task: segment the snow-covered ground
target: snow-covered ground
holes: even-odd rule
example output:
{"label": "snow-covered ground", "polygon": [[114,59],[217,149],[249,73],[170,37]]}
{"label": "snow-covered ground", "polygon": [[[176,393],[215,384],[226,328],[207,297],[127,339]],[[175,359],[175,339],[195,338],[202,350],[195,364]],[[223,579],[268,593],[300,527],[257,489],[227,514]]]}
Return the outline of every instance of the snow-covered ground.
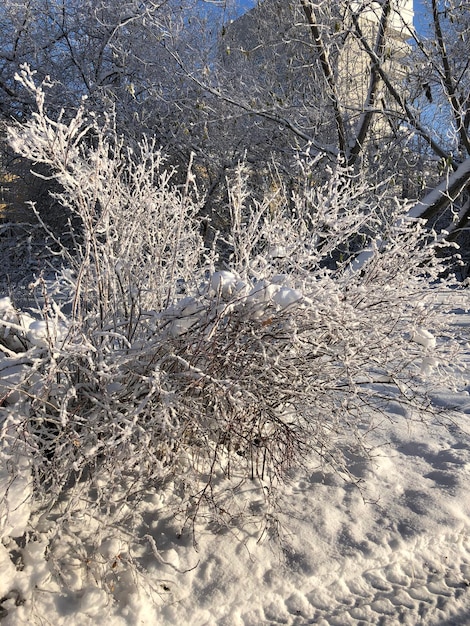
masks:
{"label": "snow-covered ground", "polygon": [[[350,455],[349,469],[355,481],[344,482],[339,475],[321,471],[314,460],[292,473],[274,503],[268,491],[247,480],[232,494],[241,511],[228,525],[202,519],[182,532],[180,517],[174,515],[171,485],[157,494],[145,494],[133,504],[132,526],[119,522],[104,529],[85,514],[75,516],[51,545],[51,520],[39,525],[26,547],[11,538],[28,529],[28,460],[18,455],[18,480],[8,484],[4,466],[0,475],[0,491],[7,494],[9,524],[3,526],[3,543],[0,547],[0,618],[2,626],[33,625],[75,626],[101,625],[256,626],[270,624],[339,626],[356,625],[470,625],[470,376],[458,371],[454,390],[437,388],[432,391],[434,403],[442,408],[441,418],[427,424],[416,421],[397,404],[389,403],[388,419],[382,416],[369,436],[369,444],[378,443],[370,458]],[[451,314],[470,363],[470,315],[462,308]]]}

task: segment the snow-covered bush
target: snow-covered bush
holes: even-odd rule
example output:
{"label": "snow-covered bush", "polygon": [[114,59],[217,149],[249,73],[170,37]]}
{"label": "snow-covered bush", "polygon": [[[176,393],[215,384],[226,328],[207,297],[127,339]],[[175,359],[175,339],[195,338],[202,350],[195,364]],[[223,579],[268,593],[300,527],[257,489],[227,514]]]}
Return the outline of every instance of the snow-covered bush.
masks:
{"label": "snow-covered bush", "polygon": [[[349,448],[367,449],[367,432],[378,427],[387,402],[402,402],[416,419],[433,410],[424,391],[423,377],[431,368],[444,379],[447,361],[454,358],[454,348],[437,316],[436,289],[447,286],[440,280],[439,237],[424,230],[420,221],[406,219],[407,207],[397,201],[395,206],[362,206],[362,189],[337,165],[324,188],[308,184],[308,163],[304,165],[307,185],[292,198],[292,208],[249,200],[243,165],[230,185],[231,232],[220,235],[231,253],[224,266],[213,250],[206,250],[199,232],[199,197],[189,168],[185,185],[176,186],[160,152],[145,140],[134,151],[126,150],[109,125],[103,128],[80,110],[72,120],[50,120],[44,106],[44,94],[26,68],[20,78],[36,97],[38,110],[27,124],[10,129],[11,144],[23,156],[48,165],[63,189],[58,199],[80,224],[74,253],[55,237],[54,254],[62,254],[63,267],[54,280],[37,279],[41,309],[27,313],[15,309],[9,300],[0,301],[0,368],[5,373],[0,390],[3,459],[15,449],[33,483],[28,501],[33,517],[30,524],[71,528],[74,515],[104,515],[106,525],[132,516],[132,504],[144,493],[159,492],[173,485],[187,519],[192,520],[208,506],[223,520],[236,512],[232,486],[252,478],[264,484],[268,494],[290,469],[310,455],[347,477]],[[357,265],[336,255],[353,236],[373,232],[380,223],[380,239],[369,241],[370,250]]]}

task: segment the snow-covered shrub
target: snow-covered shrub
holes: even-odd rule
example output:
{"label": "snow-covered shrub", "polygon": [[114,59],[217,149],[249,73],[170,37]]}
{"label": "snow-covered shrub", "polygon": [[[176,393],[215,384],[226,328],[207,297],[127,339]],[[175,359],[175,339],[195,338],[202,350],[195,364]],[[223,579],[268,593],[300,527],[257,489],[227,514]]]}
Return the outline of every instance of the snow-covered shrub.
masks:
{"label": "snow-covered shrub", "polygon": [[[198,197],[189,168],[185,185],[176,187],[159,151],[145,140],[131,152],[115,136],[110,125],[103,128],[80,110],[72,120],[50,120],[44,108],[44,90],[35,86],[32,75],[25,69],[20,80],[36,95],[38,110],[27,124],[10,130],[11,145],[22,155],[50,167],[63,190],[57,198],[80,224],[73,253],[56,238],[54,252],[61,251],[64,268],[53,281],[37,280],[44,306],[29,319],[5,300],[0,308],[0,349],[5,355],[0,363],[8,373],[2,385],[2,444],[8,452],[16,435],[33,483],[32,510],[43,526],[49,514],[59,529],[66,521],[69,532],[76,511],[91,518],[99,511],[108,524],[132,518],[132,505],[141,494],[173,487],[189,520],[208,506],[225,519],[232,514],[231,486],[249,478],[259,480],[270,491],[288,470],[312,454],[336,471],[348,476],[348,448],[367,448],[366,433],[379,424],[385,406],[392,400],[404,403],[416,418],[433,409],[424,392],[423,375],[432,368],[443,378],[454,348],[437,316],[436,288],[447,286],[440,279],[439,240],[417,220],[406,220],[407,207],[397,201],[395,206],[361,206],[362,189],[338,165],[325,187],[308,186],[292,198],[293,208],[252,201],[246,192],[244,167],[240,167],[230,187],[231,232],[222,235],[231,255],[221,267],[213,251],[205,249],[199,232]],[[380,223],[382,231],[358,264],[335,254],[355,235],[372,231]],[[10,418],[12,405],[18,409],[14,422]],[[12,370],[14,356],[18,359],[19,371]]]}

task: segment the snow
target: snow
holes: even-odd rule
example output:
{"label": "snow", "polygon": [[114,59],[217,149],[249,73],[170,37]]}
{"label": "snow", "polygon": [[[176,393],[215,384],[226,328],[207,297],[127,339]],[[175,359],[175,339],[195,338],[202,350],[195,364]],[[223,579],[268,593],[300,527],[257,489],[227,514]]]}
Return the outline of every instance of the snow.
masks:
{"label": "snow", "polygon": [[30,518],[31,477],[30,461],[26,454],[20,454],[14,450],[7,454],[3,453],[0,459],[0,498],[2,502],[2,509],[0,515],[0,536],[2,540],[6,537],[20,537],[26,530]]}
{"label": "snow", "polygon": [[293,289],[284,286],[279,289],[273,296],[273,300],[280,310],[285,309],[294,304],[302,300],[303,294],[298,290]]}
{"label": "snow", "polygon": [[45,317],[41,319],[37,319],[28,313],[22,312],[17,312],[13,306],[9,297],[4,297],[0,299],[0,315],[2,319],[2,338],[6,346],[12,350],[17,351],[21,351],[27,347],[34,346],[45,348],[51,348],[54,343],[62,341],[67,336],[67,328],[62,320],[58,320],[52,317]]}
{"label": "snow", "polygon": [[[348,481],[306,459],[304,466],[292,472],[276,497],[258,483],[246,480],[232,487],[230,496],[240,512],[226,524],[217,519],[200,519],[193,528],[183,529],[171,483],[132,502],[132,516],[123,508],[104,529],[87,512],[87,500],[58,537],[53,535],[53,519],[38,520],[26,546],[20,537],[29,532],[32,454],[27,448],[5,446],[0,457],[0,493],[6,503],[0,514],[0,616],[3,626],[52,623],[57,626],[126,625],[256,626],[271,624],[336,626],[383,625],[464,625],[470,622],[470,445],[469,414],[470,315],[463,309],[450,314],[467,350],[466,368],[456,369],[455,389],[433,388],[433,403],[443,409],[440,418],[427,423],[416,421],[397,404],[389,403],[387,420],[381,414],[367,436],[374,453],[370,456],[344,446],[352,481]],[[302,294],[280,283],[256,286],[241,299],[240,306],[265,304],[275,310],[299,304]],[[410,339],[424,348],[423,368],[438,367],[431,356],[437,340],[429,330],[418,327],[410,331]],[[20,420],[24,400],[17,398],[1,407],[4,440]],[[24,372],[20,354],[17,365],[11,357],[0,360],[3,386],[11,386]],[[210,285],[222,298],[241,287],[238,277],[220,273]],[[23,330],[35,348],[43,347],[44,327],[31,321]],[[185,300],[178,311],[197,317],[198,303]],[[125,493],[125,485],[116,485],[116,502]],[[8,304],[0,301],[3,312],[14,315]]]}
{"label": "snow", "polygon": [[423,328],[417,328],[412,331],[411,336],[412,341],[428,349],[432,349],[436,346],[436,342],[435,338],[431,332]]}
{"label": "snow", "polygon": [[242,290],[246,286],[233,272],[225,270],[213,272],[210,279],[209,289],[212,294],[218,295],[223,299],[227,299],[235,293]]}
{"label": "snow", "polygon": [[[191,297],[185,297],[159,314],[159,317],[167,321],[167,330],[171,336],[176,337],[183,335],[194,327],[214,319],[222,312],[226,314],[230,311],[243,310],[248,318],[254,320],[268,317],[274,312],[280,312],[301,304],[308,301],[299,290],[291,288],[283,283],[288,279],[282,275],[276,275],[268,281],[260,280],[252,284],[243,281],[232,272],[226,270],[214,272],[210,277],[207,285],[202,291],[206,294],[206,299]],[[36,345],[41,345],[41,333],[37,331],[35,341]],[[58,338],[65,337],[65,332],[58,333]],[[233,300],[226,305],[222,303]]]}
{"label": "snow", "polygon": [[448,204],[449,199],[458,195],[458,191],[464,188],[467,184],[470,173],[470,158],[469,158],[460,163],[457,169],[453,172],[439,185],[430,192],[409,211],[409,217],[415,218],[422,217],[425,213],[431,209],[436,210],[439,206]]}

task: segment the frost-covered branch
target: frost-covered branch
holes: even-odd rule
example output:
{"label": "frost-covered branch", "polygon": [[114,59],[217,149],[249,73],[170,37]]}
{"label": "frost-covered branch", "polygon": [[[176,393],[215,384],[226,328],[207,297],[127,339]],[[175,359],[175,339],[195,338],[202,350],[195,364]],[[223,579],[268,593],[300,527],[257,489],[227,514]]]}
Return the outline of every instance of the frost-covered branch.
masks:
{"label": "frost-covered branch", "polygon": [[455,201],[470,184],[470,158],[467,158],[434,189],[416,204],[410,212],[410,217],[418,217],[427,219],[439,212]]}
{"label": "frost-covered branch", "polygon": [[[223,503],[233,485],[254,480],[270,496],[293,468],[310,458],[351,480],[347,451],[367,451],[368,433],[376,428],[391,401],[399,403],[415,417],[424,420],[435,412],[427,394],[427,378],[432,372],[434,384],[452,383],[452,367],[458,360],[458,346],[445,319],[435,314],[448,305],[435,295],[456,283],[444,277],[439,237],[431,239],[420,220],[407,219],[408,204],[398,200],[392,205],[369,193],[362,180],[338,163],[322,185],[311,174],[314,163],[307,160],[297,164],[303,183],[289,192],[284,188],[253,199],[247,184],[248,169],[241,163],[230,180],[227,211],[231,222],[222,257],[206,247],[199,231],[200,195],[191,170],[177,183],[160,150],[146,139],[130,150],[109,125],[78,116],[66,124],[48,116],[42,88],[29,83],[41,107],[28,123],[11,129],[12,141],[23,156],[43,161],[61,186],[56,200],[76,217],[75,250],[64,252],[54,275],[39,277],[32,289],[41,290],[37,308],[26,313],[7,297],[0,301],[1,416],[0,465],[24,458],[22,474],[31,486],[21,533],[28,522],[51,520],[56,538],[86,503],[86,516],[103,518],[111,526],[124,509],[131,520],[134,500],[170,488],[185,523],[208,511],[228,521],[235,511]],[[347,272],[350,257],[381,233],[382,240],[358,272]],[[117,485],[126,485],[123,503],[112,500]],[[6,519],[2,532],[8,534],[13,521]],[[52,154],[51,146],[73,146]]]}

